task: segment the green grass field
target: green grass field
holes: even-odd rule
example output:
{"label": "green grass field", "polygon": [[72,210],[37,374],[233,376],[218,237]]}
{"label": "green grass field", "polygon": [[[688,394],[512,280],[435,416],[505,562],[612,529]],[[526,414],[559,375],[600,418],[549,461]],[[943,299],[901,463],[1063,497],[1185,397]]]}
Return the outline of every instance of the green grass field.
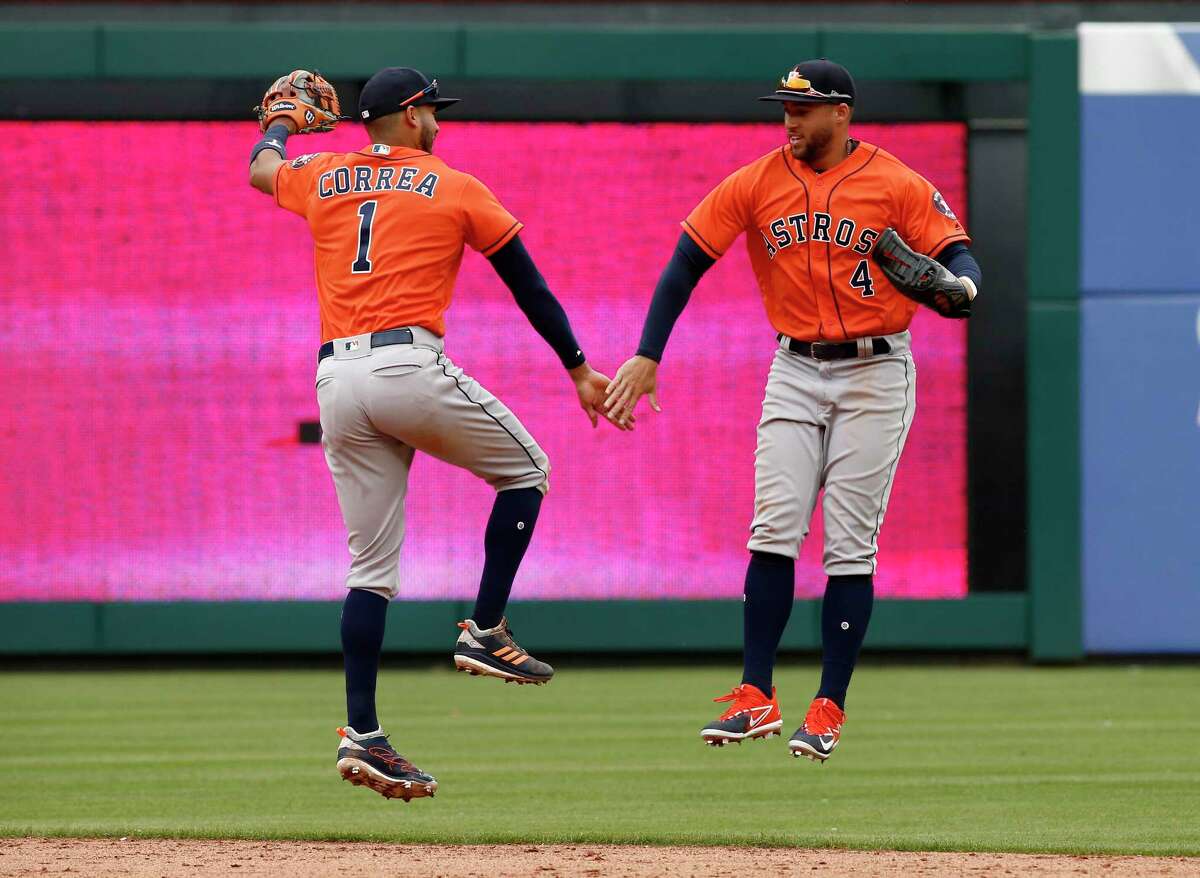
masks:
{"label": "green grass field", "polygon": [[[696,730],[720,708],[709,701],[737,680],[735,667],[572,668],[567,661],[550,687],[514,687],[437,668],[384,671],[380,693],[381,715],[399,750],[439,778],[438,798],[404,805],[342,782],[334,770],[335,727],[341,723],[341,674],[334,670],[0,671],[0,726],[9,747],[0,758],[0,835],[125,835],[382,840],[398,842],[583,842],[789,845],[895,849],[1200,854],[1200,667],[1186,666],[1032,669],[1016,666],[888,665],[878,661],[859,668],[841,747],[826,766],[789,758],[782,738],[718,750],[703,747]],[[800,722],[815,682],[815,661],[791,662],[778,675],[786,734]]]}

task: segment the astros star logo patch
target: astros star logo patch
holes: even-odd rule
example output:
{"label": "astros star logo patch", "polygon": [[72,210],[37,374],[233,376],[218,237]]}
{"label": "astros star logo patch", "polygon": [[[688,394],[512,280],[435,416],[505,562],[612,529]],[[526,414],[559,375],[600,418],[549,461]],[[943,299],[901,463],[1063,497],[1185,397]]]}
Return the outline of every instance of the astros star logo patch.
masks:
{"label": "astros star logo patch", "polygon": [[934,191],[932,198],[934,207],[941,213],[951,219],[957,221],[957,217],[943,197],[938,191]]}

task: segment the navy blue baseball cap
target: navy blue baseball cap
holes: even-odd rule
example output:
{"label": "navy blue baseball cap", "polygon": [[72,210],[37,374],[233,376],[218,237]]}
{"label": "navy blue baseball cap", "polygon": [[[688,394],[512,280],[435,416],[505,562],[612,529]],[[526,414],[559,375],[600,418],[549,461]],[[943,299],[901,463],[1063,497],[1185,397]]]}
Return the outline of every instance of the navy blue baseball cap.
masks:
{"label": "navy blue baseball cap", "polygon": [[816,59],[799,63],[782,76],[774,94],[758,97],[759,101],[777,101],[781,102],[847,104],[853,107],[855,100],[855,84],[849,72],[842,66],[826,59]]}
{"label": "navy blue baseball cap", "polygon": [[358,107],[361,121],[369,121],[400,111],[409,106],[432,106],[440,110],[459,102],[461,99],[440,97],[437,79],[429,80],[421,71],[405,67],[391,67],[380,70],[367,81],[360,94]]}

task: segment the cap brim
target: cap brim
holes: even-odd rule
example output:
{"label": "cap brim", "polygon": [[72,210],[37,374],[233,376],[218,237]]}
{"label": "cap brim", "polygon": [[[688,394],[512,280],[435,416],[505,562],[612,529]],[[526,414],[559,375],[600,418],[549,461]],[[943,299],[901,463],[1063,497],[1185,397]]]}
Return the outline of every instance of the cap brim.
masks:
{"label": "cap brim", "polygon": [[756,99],[762,101],[835,104],[844,103],[853,106],[854,98],[844,97],[824,97],[788,92],[777,92],[771,95],[762,96]]}
{"label": "cap brim", "polygon": [[460,102],[463,99],[451,98],[438,98],[425,101],[419,101],[416,105],[432,106],[437,110],[441,110]]}

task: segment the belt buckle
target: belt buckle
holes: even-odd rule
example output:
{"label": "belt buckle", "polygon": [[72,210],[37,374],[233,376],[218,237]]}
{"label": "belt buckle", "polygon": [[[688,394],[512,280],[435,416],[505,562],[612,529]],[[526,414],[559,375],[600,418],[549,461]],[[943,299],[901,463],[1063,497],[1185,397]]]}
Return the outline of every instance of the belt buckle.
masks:
{"label": "belt buckle", "polygon": [[830,358],[819,355],[818,350],[820,348],[830,347],[829,343],[823,342],[815,341],[810,343],[810,352],[812,359],[824,361]]}
{"label": "belt buckle", "polygon": [[333,340],[333,356],[335,360],[344,360],[364,358],[372,355],[371,334],[367,333]]}

